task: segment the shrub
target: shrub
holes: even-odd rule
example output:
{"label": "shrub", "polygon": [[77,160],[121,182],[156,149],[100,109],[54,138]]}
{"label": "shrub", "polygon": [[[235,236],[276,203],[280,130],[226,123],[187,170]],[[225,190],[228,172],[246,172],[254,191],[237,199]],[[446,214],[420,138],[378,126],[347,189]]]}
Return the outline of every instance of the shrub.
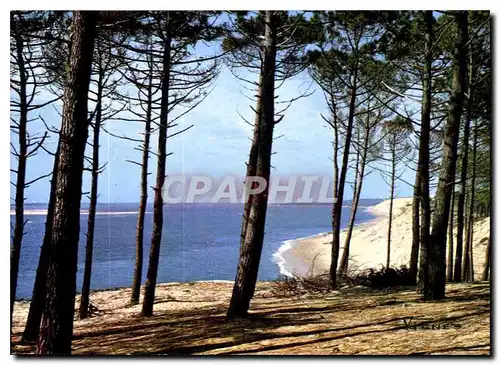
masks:
{"label": "shrub", "polygon": [[324,293],[330,291],[329,275],[320,275],[308,277],[307,278],[291,277],[280,275],[273,283],[271,289],[272,293],[277,296],[289,296],[300,295],[308,293]]}
{"label": "shrub", "polygon": [[379,270],[372,268],[359,273],[352,277],[345,279],[352,285],[360,285],[376,289],[390,287],[415,285],[414,280],[410,274],[409,270],[406,265],[403,265],[398,268],[389,268],[383,267]]}

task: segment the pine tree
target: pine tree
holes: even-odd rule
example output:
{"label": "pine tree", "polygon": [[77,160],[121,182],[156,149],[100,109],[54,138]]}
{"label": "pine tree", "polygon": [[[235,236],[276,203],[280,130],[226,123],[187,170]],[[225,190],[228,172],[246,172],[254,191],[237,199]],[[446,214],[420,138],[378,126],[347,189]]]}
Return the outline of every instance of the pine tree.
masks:
{"label": "pine tree", "polygon": [[224,48],[230,52],[228,62],[235,68],[243,67],[259,72],[259,83],[249,82],[258,87],[255,113],[254,138],[252,142],[247,169],[246,191],[257,182],[248,180],[254,176],[265,180],[267,184],[261,193],[249,195],[244,208],[242,224],[239,261],[231,299],[227,314],[228,319],[246,316],[255,290],[264,237],[270,176],[273,135],[274,126],[284,117],[283,113],[287,107],[280,112],[275,110],[275,90],[281,86],[285,80],[302,71],[308,65],[303,59],[307,34],[302,15],[291,16],[286,12],[264,11],[248,17],[246,13],[237,14],[229,36],[224,39]]}
{"label": "pine tree", "polygon": [[[218,74],[218,66],[216,62],[205,66],[193,56],[188,47],[204,39],[209,40],[218,34],[209,26],[209,14],[201,12],[152,12],[151,26],[150,30],[155,30],[154,37],[159,40],[159,49],[154,53],[161,62],[161,73],[160,110],[158,130],[158,141],[156,179],[154,190],[153,215],[153,228],[147,275],[144,290],[144,299],[141,314],[150,317],[153,313],[153,308],[157,278],[164,218],[162,190],[166,174],[167,140],[175,134],[168,135],[167,130],[174,126],[175,119],[171,117],[173,107],[182,103],[191,103],[206,94],[206,87]],[[194,106],[189,107],[188,111],[199,103],[195,101]],[[182,67],[190,67],[190,69],[182,69]],[[194,96],[190,95],[194,92]]]}
{"label": "pine tree", "polygon": [[342,207],[352,145],[354,123],[358,105],[362,104],[366,97],[370,85],[377,77],[370,71],[377,62],[377,57],[381,57],[381,49],[379,45],[383,42],[386,31],[384,25],[390,21],[390,14],[383,12],[340,12],[318,12],[315,16],[319,24],[324,24],[324,34],[322,38],[316,45],[319,49],[315,53],[315,62],[320,71],[322,82],[329,80],[335,81],[343,98],[343,105],[339,105],[338,110],[342,107],[347,110],[347,116],[343,122],[344,126],[343,145],[340,167],[336,184],[332,214],[332,240],[331,263],[329,272],[331,288],[337,287],[337,273],[340,248],[340,235]]}
{"label": "pine tree", "polygon": [[446,237],[451,197],[456,169],[457,149],[460,122],[463,106],[467,60],[468,26],[468,11],[455,12],[455,19],[457,30],[456,43],[454,53],[452,89],[449,105],[449,112],[444,133],[443,155],[439,177],[439,181],[434,200],[434,210],[431,233],[427,253],[427,268],[424,267],[423,284],[422,292],[425,299],[439,299],[444,298],[445,292],[446,266]]}
{"label": "pine tree", "polygon": [[395,196],[396,183],[404,172],[404,169],[398,168],[399,163],[405,160],[412,151],[411,146],[408,139],[412,130],[411,124],[407,120],[397,117],[394,120],[383,122],[385,141],[382,146],[382,151],[383,155],[389,155],[381,159],[387,161],[390,167],[389,173],[384,171],[382,176],[390,188],[390,200],[388,221],[387,242],[386,268],[390,267],[391,242],[393,213],[393,203]]}
{"label": "pine tree", "polygon": [[[92,150],[92,157],[86,159],[90,164],[89,170],[91,174],[91,189],[89,197],[89,211],[87,223],[85,263],[79,311],[79,318],[83,319],[88,317],[93,255],[94,233],[98,194],[98,177],[105,169],[107,162],[101,166],[99,161],[100,135],[106,121],[113,118],[125,108],[124,104],[117,106],[117,89],[121,79],[117,71],[118,67],[122,66],[119,54],[119,49],[112,47],[107,37],[114,37],[113,33],[103,31],[100,26],[94,51],[94,68],[89,97],[89,101],[94,102],[94,109],[90,115],[89,120],[93,135],[91,146]],[[118,41],[123,40],[124,36],[118,36]]]}
{"label": "pine tree", "polygon": [[87,101],[96,28],[97,12],[81,12],[76,11],[73,16],[70,59],[67,79],[64,95],[60,150],[57,171],[54,218],[47,275],[47,288],[45,304],[37,346],[37,354],[70,354],[72,337],[76,284],[77,256],[80,222],[80,206],[84,153],[88,132]]}
{"label": "pine tree", "polygon": [[11,92],[11,132],[17,136],[17,146],[11,142],[11,153],[17,161],[17,165],[11,169],[11,173],[15,174],[15,182],[11,183],[16,187],[15,200],[15,218],[12,237],[11,254],[10,291],[10,307],[12,316],[16,294],[21,249],[26,221],[24,215],[25,190],[38,181],[51,175],[51,172],[32,179],[27,179],[27,165],[30,158],[36,155],[43,146],[48,134],[30,133],[30,125],[43,117],[33,115],[42,108],[55,102],[58,98],[41,101],[39,95],[41,90],[46,88],[53,81],[51,77],[44,72],[45,60],[42,52],[43,48],[51,44],[50,40],[41,36],[54,22],[57,16],[50,12],[36,11],[11,11],[10,52],[11,74],[10,84]]}

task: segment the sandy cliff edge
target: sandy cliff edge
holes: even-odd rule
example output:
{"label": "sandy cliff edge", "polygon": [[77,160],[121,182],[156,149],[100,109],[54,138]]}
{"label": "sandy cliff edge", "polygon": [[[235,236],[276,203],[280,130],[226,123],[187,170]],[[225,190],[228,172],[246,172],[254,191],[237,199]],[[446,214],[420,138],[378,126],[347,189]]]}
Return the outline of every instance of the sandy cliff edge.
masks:
{"label": "sandy cliff edge", "polygon": [[[390,201],[386,200],[374,206],[366,208],[368,212],[374,215],[374,219],[355,226],[353,231],[351,243],[349,269],[364,270],[370,268],[379,268],[385,265],[387,252],[387,246],[388,216]],[[331,260],[331,233],[288,241],[283,245],[280,253],[281,259],[280,265],[282,273],[289,276],[294,275],[302,277],[321,274],[328,272]],[[393,214],[391,246],[391,266],[398,266],[409,263],[412,237],[412,198],[396,198],[393,203]],[[475,277],[479,279],[483,269],[487,240],[489,236],[490,222],[489,217],[476,220],[474,224],[474,231],[473,243]],[[342,256],[346,233],[344,229],[340,234],[341,246],[339,261]],[[455,228],[454,245],[456,245],[456,230]]]}

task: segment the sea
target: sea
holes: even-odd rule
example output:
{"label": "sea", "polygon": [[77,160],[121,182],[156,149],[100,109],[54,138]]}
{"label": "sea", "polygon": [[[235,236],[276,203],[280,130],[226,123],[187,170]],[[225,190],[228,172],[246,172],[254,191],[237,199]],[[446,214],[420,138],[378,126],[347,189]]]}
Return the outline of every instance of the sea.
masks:
{"label": "sea", "polygon": [[[164,206],[164,226],[161,245],[158,275],[158,283],[171,282],[184,282],[208,280],[234,280],[237,267],[243,205],[226,203],[198,203],[194,204],[173,204]],[[135,240],[138,203],[113,203],[109,204],[98,204],[96,216],[91,290],[131,287],[135,260]],[[286,273],[283,269],[283,261],[279,254],[282,247],[289,244],[291,240],[331,231],[331,204],[277,204],[268,206],[264,243],[258,275],[258,280],[273,280]],[[16,300],[31,298],[45,227],[45,204],[25,204],[25,217],[27,221],[22,246]],[[78,256],[77,291],[81,289],[85,256],[85,243],[88,215],[86,206],[82,205],[80,237]],[[143,283],[147,272],[152,226],[152,205],[148,205],[145,221]],[[382,199],[361,199],[355,223],[362,223],[374,218],[365,208],[381,203]],[[347,226],[350,210],[350,201],[345,201],[342,216],[342,227]],[[11,222],[13,227],[14,217],[11,206]]]}

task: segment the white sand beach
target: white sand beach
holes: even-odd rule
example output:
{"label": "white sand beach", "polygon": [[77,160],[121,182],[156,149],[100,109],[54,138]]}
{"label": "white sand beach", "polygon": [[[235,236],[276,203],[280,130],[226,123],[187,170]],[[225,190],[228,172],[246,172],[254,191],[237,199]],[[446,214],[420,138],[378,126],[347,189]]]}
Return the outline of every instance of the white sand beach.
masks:
{"label": "white sand beach", "polygon": [[[349,268],[360,270],[384,266],[386,261],[389,199],[375,206],[368,208],[369,212],[377,216],[374,220],[354,226],[351,243]],[[300,239],[287,241],[282,247],[280,254],[283,258],[281,265],[283,274],[294,275],[302,277],[321,274],[328,272],[331,260],[331,233],[323,233],[318,235]],[[409,265],[412,237],[412,198],[399,198],[394,200],[391,242],[391,266]],[[487,243],[490,227],[490,217],[477,220],[474,224],[473,247],[473,253],[475,278],[479,279],[482,273]],[[339,259],[342,255],[346,232],[342,231],[340,236],[341,240],[341,249]]]}

